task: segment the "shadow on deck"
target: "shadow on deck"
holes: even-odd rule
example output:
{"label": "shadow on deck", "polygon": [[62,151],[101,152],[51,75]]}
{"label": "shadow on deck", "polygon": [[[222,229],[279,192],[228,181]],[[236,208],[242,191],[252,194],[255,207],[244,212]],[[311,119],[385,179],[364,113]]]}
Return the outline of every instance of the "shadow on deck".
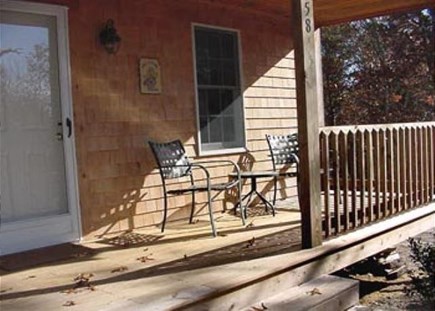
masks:
{"label": "shadow on deck", "polygon": [[[323,246],[310,250],[301,250],[300,213],[296,208],[285,204],[277,208],[278,212],[276,218],[264,213],[264,207],[252,208],[247,228],[241,227],[239,218],[228,213],[216,217],[220,235],[216,238],[211,237],[208,223],[200,218],[195,224],[173,223],[162,235],[157,228],[153,230],[128,232],[96,242],[83,244],[79,246],[58,246],[30,252],[0,258],[2,285],[0,296],[2,310],[26,309],[31,307],[34,311],[60,308],[65,301],[73,300],[87,310],[118,310],[126,306],[139,308],[170,309],[175,306],[191,307],[195,304],[217,299],[215,306],[236,301],[239,305],[247,304],[251,295],[258,299],[256,291],[270,286],[279,288],[296,285],[326,273],[330,273],[381,250],[383,246],[407,237],[392,232],[384,239],[380,239],[379,234],[396,227],[400,224],[408,224],[409,220],[433,213],[434,205],[426,212],[422,209],[409,212],[376,225],[364,227],[342,237],[337,237],[326,240]],[[425,226],[417,225],[409,234],[416,232]],[[89,278],[88,283],[78,285],[78,280]],[[369,245],[366,241],[373,236],[375,240]],[[431,224],[430,218],[423,224]],[[40,259],[45,256],[46,261]]]}

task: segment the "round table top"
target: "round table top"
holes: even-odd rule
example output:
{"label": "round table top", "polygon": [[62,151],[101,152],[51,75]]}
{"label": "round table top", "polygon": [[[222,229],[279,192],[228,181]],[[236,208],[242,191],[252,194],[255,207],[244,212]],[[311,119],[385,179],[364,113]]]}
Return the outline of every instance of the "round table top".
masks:
{"label": "round table top", "polygon": [[[279,172],[271,171],[241,171],[240,173],[240,177],[243,178],[249,178],[276,177],[280,175]],[[237,173],[235,172],[233,172],[229,174],[231,177],[237,177]]]}

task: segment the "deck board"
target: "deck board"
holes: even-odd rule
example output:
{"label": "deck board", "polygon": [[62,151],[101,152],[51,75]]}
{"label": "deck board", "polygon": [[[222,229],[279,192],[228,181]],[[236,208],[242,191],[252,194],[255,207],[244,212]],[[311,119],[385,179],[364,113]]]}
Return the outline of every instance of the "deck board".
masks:
{"label": "deck board", "polygon": [[[0,270],[2,285],[0,296],[2,311],[30,308],[34,311],[61,308],[66,301],[74,301],[81,310],[109,310],[142,308],[162,310],[184,306],[188,307],[197,302],[213,309],[236,300],[247,305],[249,301],[258,301],[256,294],[262,288],[278,289],[282,286],[292,286],[323,273],[330,273],[353,261],[378,251],[384,245],[390,245],[398,239],[406,239],[408,235],[433,224],[435,205],[417,209],[389,219],[384,222],[365,227],[343,236],[328,239],[321,247],[309,250],[300,250],[299,210],[282,202],[276,217],[262,213],[263,206],[247,219],[254,224],[248,228],[241,228],[240,219],[230,214],[218,218],[217,222],[221,235],[216,238],[211,237],[208,223],[202,220],[191,226],[184,223],[171,224],[163,236],[157,229],[129,232],[124,235],[82,245],[93,250],[92,254],[21,269],[14,271]],[[406,224],[416,219],[422,223],[405,232],[390,233],[387,238],[365,245],[368,236],[379,236],[380,232]],[[74,286],[74,278],[81,273],[92,273],[91,283],[96,289],[80,288],[73,293],[68,293]],[[347,247],[352,247],[348,256],[341,252]],[[114,271],[121,267],[127,267],[125,271]],[[423,220],[428,215],[433,218]],[[142,262],[141,257],[149,258]]]}

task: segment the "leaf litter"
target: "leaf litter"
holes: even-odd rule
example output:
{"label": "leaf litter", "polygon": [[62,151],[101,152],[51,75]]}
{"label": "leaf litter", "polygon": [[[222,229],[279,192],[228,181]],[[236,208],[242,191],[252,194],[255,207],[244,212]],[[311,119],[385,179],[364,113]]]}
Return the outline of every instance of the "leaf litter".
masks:
{"label": "leaf litter", "polygon": [[90,283],[90,279],[95,275],[92,273],[81,273],[78,275],[73,279],[74,283],[73,287],[65,290],[62,290],[61,293],[70,294],[79,292],[78,289],[83,288],[92,291],[96,291],[95,286]]}
{"label": "leaf litter", "polygon": [[121,266],[116,268],[112,270],[111,269],[111,273],[118,273],[123,272],[128,270],[128,267],[126,266]]}
{"label": "leaf litter", "polygon": [[68,301],[66,301],[63,305],[63,306],[68,307],[76,305],[76,303],[74,301],[70,300]]}

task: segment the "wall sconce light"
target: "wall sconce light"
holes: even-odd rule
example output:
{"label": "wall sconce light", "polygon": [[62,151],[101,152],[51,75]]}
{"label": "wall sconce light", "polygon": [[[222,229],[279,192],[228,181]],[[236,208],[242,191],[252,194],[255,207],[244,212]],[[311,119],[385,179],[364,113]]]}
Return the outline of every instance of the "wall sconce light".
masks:
{"label": "wall sconce light", "polygon": [[112,19],[108,19],[103,28],[99,34],[99,39],[100,43],[105,49],[109,54],[115,54],[119,49],[121,38],[118,34],[117,31],[114,26],[114,22]]}

